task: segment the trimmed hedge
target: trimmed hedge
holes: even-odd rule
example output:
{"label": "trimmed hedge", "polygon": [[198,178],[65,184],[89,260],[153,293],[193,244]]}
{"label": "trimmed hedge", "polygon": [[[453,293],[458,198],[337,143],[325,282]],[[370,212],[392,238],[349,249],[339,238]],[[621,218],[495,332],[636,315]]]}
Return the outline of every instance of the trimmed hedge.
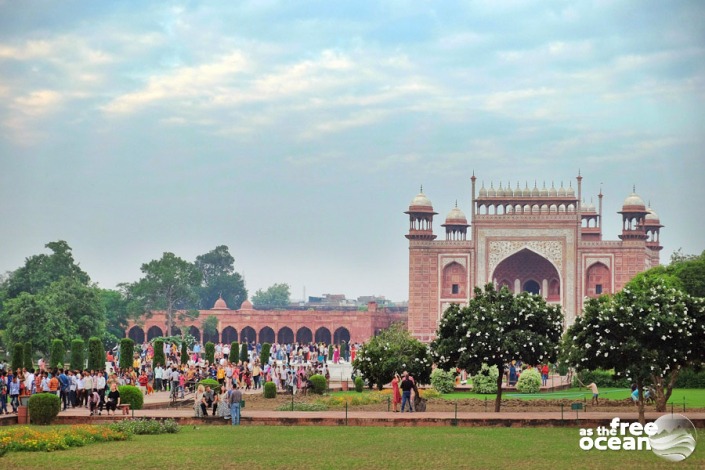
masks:
{"label": "trimmed hedge", "polygon": [[134,350],[134,341],[129,338],[123,338],[120,342],[120,350],[119,367],[122,369],[128,369],[133,366]]}
{"label": "trimmed hedge", "polygon": [[174,419],[161,420],[146,418],[141,418],[137,419],[127,419],[114,423],[109,426],[111,430],[131,435],[155,435],[168,433],[172,434],[180,432],[179,426]]}
{"label": "trimmed hedge", "polygon": [[443,393],[452,393],[455,388],[455,378],[453,373],[439,368],[435,368],[431,374],[431,384],[438,392]]}
{"label": "trimmed hedge", "polygon": [[136,410],[142,409],[144,401],[144,397],[141,390],[138,387],[130,385],[123,385],[118,387],[118,391],[120,395],[120,404],[130,404],[130,408]]}
{"label": "trimmed hedge", "polygon": [[493,394],[497,393],[497,381],[499,376],[499,372],[497,366],[488,367],[487,363],[482,365],[480,372],[472,377],[472,391],[479,394]]}
{"label": "trimmed hedge", "polygon": [[267,364],[269,360],[271,348],[271,344],[266,342],[262,344],[262,346],[260,356],[260,362],[263,366]]}
{"label": "trimmed hedge", "polygon": [[239,342],[235,341],[231,343],[231,347],[229,357],[229,362],[236,364],[238,364],[237,363],[239,359],[240,349]]}
{"label": "trimmed hedge", "polygon": [[215,346],[213,342],[209,341],[205,344],[205,359],[209,364],[213,364],[214,362]]}
{"label": "trimmed hedge", "polygon": [[48,425],[58,416],[61,406],[60,399],[55,393],[36,393],[30,397],[28,404],[28,409],[30,417],[31,424]]}
{"label": "trimmed hedge", "polygon": [[209,378],[201,380],[198,384],[199,385],[203,385],[204,387],[208,386],[218,394],[220,393],[221,385],[217,380]]}
{"label": "trimmed hedge", "polygon": [[166,359],[164,353],[164,341],[161,339],[156,339],[153,344],[154,355],[153,356],[153,366],[161,365],[162,367],[166,367]]}
{"label": "trimmed hedge", "polygon": [[249,358],[248,351],[248,346],[245,342],[241,345],[240,352],[240,358],[239,356],[240,361],[244,362],[248,362]]}
{"label": "trimmed hedge", "polygon": [[276,398],[277,394],[277,392],[276,385],[272,382],[266,382],[264,385],[264,398],[268,399],[272,399]]}
{"label": "trimmed hedge", "polygon": [[354,382],[355,390],[356,392],[361,393],[363,392],[364,386],[364,380],[359,376],[357,377],[356,377]]}
{"label": "trimmed hedge", "polygon": [[33,363],[32,345],[31,341],[27,341],[29,342],[24,343],[23,350],[23,359],[24,367],[28,370],[34,368]]}
{"label": "trimmed hedge", "polygon": [[22,369],[24,362],[24,357],[23,353],[24,347],[22,343],[16,343],[13,350],[11,363],[12,371],[16,371],[18,369]]}
{"label": "trimmed hedge", "polygon": [[541,374],[535,369],[529,369],[523,371],[520,376],[516,386],[517,391],[521,393],[526,393],[531,394],[540,392],[541,382],[542,384]]}
{"label": "trimmed hedge", "polygon": [[73,339],[71,343],[70,369],[74,370],[83,370],[85,366],[85,342],[81,339]]}
{"label": "trimmed hedge", "polygon": [[99,337],[90,337],[88,345],[88,370],[101,370],[105,368],[105,362],[106,357],[102,342]]}
{"label": "trimmed hedge", "polygon": [[182,341],[181,348],[180,362],[183,366],[187,364],[189,359],[188,352],[188,345],[186,341]]}
{"label": "trimmed hedge", "polygon": [[66,351],[65,345],[62,340],[58,339],[54,339],[51,345],[50,358],[50,362],[49,366],[51,369],[56,368],[63,368],[65,359]]}
{"label": "trimmed hedge", "polygon": [[323,394],[327,389],[327,382],[324,376],[319,374],[311,375],[310,380],[312,385],[311,392],[317,394]]}
{"label": "trimmed hedge", "polygon": [[581,385],[578,379],[587,385],[593,382],[599,387],[616,388],[629,388],[631,384],[630,381],[623,377],[617,376],[612,372],[600,369],[593,370],[595,371],[583,370],[577,373],[573,380],[573,386],[578,387]]}

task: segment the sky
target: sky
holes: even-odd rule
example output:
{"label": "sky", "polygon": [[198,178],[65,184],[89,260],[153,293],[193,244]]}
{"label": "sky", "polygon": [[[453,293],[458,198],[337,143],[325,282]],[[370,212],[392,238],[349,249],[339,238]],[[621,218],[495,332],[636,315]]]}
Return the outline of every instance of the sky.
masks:
{"label": "sky", "polygon": [[293,298],[320,294],[381,295],[398,302],[408,298],[408,217],[403,213],[421,186],[439,214],[433,228],[440,236],[442,220],[455,204],[470,214],[470,177],[475,173],[479,183],[570,184],[581,171],[586,202],[604,192],[604,239],[616,240],[621,229],[620,206],[633,188],[661,217],[662,263],[674,252],[699,253],[705,249],[705,155],[705,3],[698,1],[472,1],[308,2],[272,1],[176,2],[0,1],[0,273],[18,269],[28,256],[43,253],[47,242],[66,239],[82,268],[104,289],[141,278],[140,266],[168,251],[190,261],[220,245],[228,246],[251,294],[279,282],[290,284]]}

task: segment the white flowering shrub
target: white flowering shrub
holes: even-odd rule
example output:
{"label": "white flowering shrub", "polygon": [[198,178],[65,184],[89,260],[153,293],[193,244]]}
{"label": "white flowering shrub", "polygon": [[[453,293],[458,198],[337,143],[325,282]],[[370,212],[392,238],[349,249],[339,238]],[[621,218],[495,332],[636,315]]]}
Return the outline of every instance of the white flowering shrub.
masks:
{"label": "white flowering shrub", "polygon": [[481,394],[495,394],[498,390],[498,385],[497,383],[499,375],[498,369],[496,365],[490,367],[486,364],[482,364],[480,371],[476,375],[472,376],[472,388],[473,392]]}
{"label": "white flowering shrub", "polygon": [[455,374],[444,370],[439,368],[435,368],[431,374],[431,384],[435,390],[436,390],[440,393],[452,393],[455,388]]}
{"label": "white flowering shrub", "polygon": [[535,369],[527,369],[522,372],[517,383],[516,388],[518,392],[530,394],[537,393],[540,391],[541,384],[542,382],[540,373]]}

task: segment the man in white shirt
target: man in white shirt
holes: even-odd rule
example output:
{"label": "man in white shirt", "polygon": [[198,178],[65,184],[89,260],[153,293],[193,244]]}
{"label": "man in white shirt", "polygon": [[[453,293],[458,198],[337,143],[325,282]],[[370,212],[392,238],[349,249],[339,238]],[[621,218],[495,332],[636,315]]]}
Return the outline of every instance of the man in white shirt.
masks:
{"label": "man in white shirt", "polygon": [[156,391],[162,391],[162,382],[164,369],[162,367],[160,363],[154,370],[155,388]]}
{"label": "man in white shirt", "polygon": [[99,408],[99,415],[101,415],[105,402],[105,393],[106,381],[104,371],[99,371],[94,379],[94,388],[96,388],[100,397]]}
{"label": "man in white shirt", "polygon": [[26,390],[31,394],[32,394],[36,393],[34,380],[35,382],[35,375],[33,371],[33,369],[30,369],[26,375],[25,382],[25,390]]}

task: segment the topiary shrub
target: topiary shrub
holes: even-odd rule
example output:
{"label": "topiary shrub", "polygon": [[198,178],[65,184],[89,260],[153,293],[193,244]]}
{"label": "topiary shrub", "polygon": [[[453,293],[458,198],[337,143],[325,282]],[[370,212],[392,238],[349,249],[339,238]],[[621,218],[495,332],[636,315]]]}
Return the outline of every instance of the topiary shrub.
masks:
{"label": "topiary shrub", "polygon": [[120,404],[130,404],[131,409],[137,410],[142,409],[143,405],[144,399],[142,392],[138,387],[130,385],[124,385],[117,387],[120,394]]}
{"label": "topiary shrub", "polygon": [[65,359],[66,351],[63,341],[59,339],[54,339],[51,345],[50,358],[50,362],[49,367],[53,369],[54,368],[63,368]]}
{"label": "topiary shrub", "polygon": [[328,355],[327,360],[329,361],[333,361],[334,351],[334,347],[331,343],[328,347]]}
{"label": "topiary shrub", "polygon": [[327,387],[327,382],[324,376],[319,374],[311,375],[310,380],[312,385],[311,392],[317,394],[322,394],[326,391]]}
{"label": "topiary shrub", "polygon": [[272,382],[266,382],[264,385],[264,398],[268,399],[272,399],[276,398],[277,394],[277,392],[276,385]]}
{"label": "topiary shrub", "polygon": [[58,416],[61,406],[60,399],[56,394],[50,393],[36,393],[29,398],[28,409],[30,417],[31,424],[48,425]]}
{"label": "topiary shrub", "polygon": [[497,393],[497,381],[499,376],[499,372],[496,366],[487,367],[489,365],[483,363],[479,373],[472,377],[473,392],[481,394],[493,394]]}
{"label": "topiary shrub", "polygon": [[84,341],[81,339],[74,339],[71,343],[70,369],[74,370],[83,370],[85,366],[85,354]]}
{"label": "topiary shrub", "polygon": [[541,374],[535,369],[530,369],[522,372],[517,383],[516,388],[518,392],[523,393],[539,393],[542,381],[541,378]]}
{"label": "topiary shrub", "polygon": [[13,350],[12,357],[12,363],[11,361],[12,370],[15,371],[18,369],[22,369],[24,363],[23,348],[23,343],[16,343]]}
{"label": "topiary shrub", "polygon": [[119,367],[122,369],[128,369],[133,366],[134,348],[134,341],[129,338],[123,338],[120,342],[120,350]]}
{"label": "topiary shrub", "polygon": [[205,344],[205,359],[209,364],[213,364],[214,362],[215,346],[213,342],[209,341]]}
{"label": "topiary shrub", "polygon": [[34,367],[32,357],[33,357],[32,350],[32,345],[31,341],[27,341],[29,342],[24,343],[23,350],[23,358],[24,366],[28,371]]}
{"label": "topiary shrub", "polygon": [[188,345],[186,341],[183,341],[181,345],[180,363],[183,365],[187,364],[189,359],[188,352]]}
{"label": "topiary shrub", "polygon": [[359,393],[362,393],[364,388],[364,380],[360,376],[356,377],[354,381],[355,391]]}
{"label": "topiary shrub", "polygon": [[204,387],[208,386],[217,393],[220,393],[221,385],[217,380],[209,378],[201,380],[198,384],[199,385],[203,385]]}
{"label": "topiary shrub", "polygon": [[431,384],[438,392],[443,393],[452,393],[455,388],[455,378],[453,373],[437,368],[432,371],[431,376]]}
{"label": "topiary shrub", "polygon": [[101,370],[105,367],[106,357],[104,348],[101,340],[97,337],[90,337],[88,344],[88,370]]}
{"label": "topiary shrub", "polygon": [[239,358],[243,363],[248,361],[249,359],[248,351],[248,347],[247,343],[243,343],[240,348],[240,356]]}
{"label": "topiary shrub", "polygon": [[267,364],[269,360],[271,348],[271,344],[266,342],[262,344],[262,347],[260,355],[260,362],[263,366]]}
{"label": "topiary shrub", "polygon": [[166,361],[164,353],[164,341],[161,339],[156,339],[153,344],[154,355],[153,356],[153,364],[155,368],[158,364],[165,368],[166,364]]}

